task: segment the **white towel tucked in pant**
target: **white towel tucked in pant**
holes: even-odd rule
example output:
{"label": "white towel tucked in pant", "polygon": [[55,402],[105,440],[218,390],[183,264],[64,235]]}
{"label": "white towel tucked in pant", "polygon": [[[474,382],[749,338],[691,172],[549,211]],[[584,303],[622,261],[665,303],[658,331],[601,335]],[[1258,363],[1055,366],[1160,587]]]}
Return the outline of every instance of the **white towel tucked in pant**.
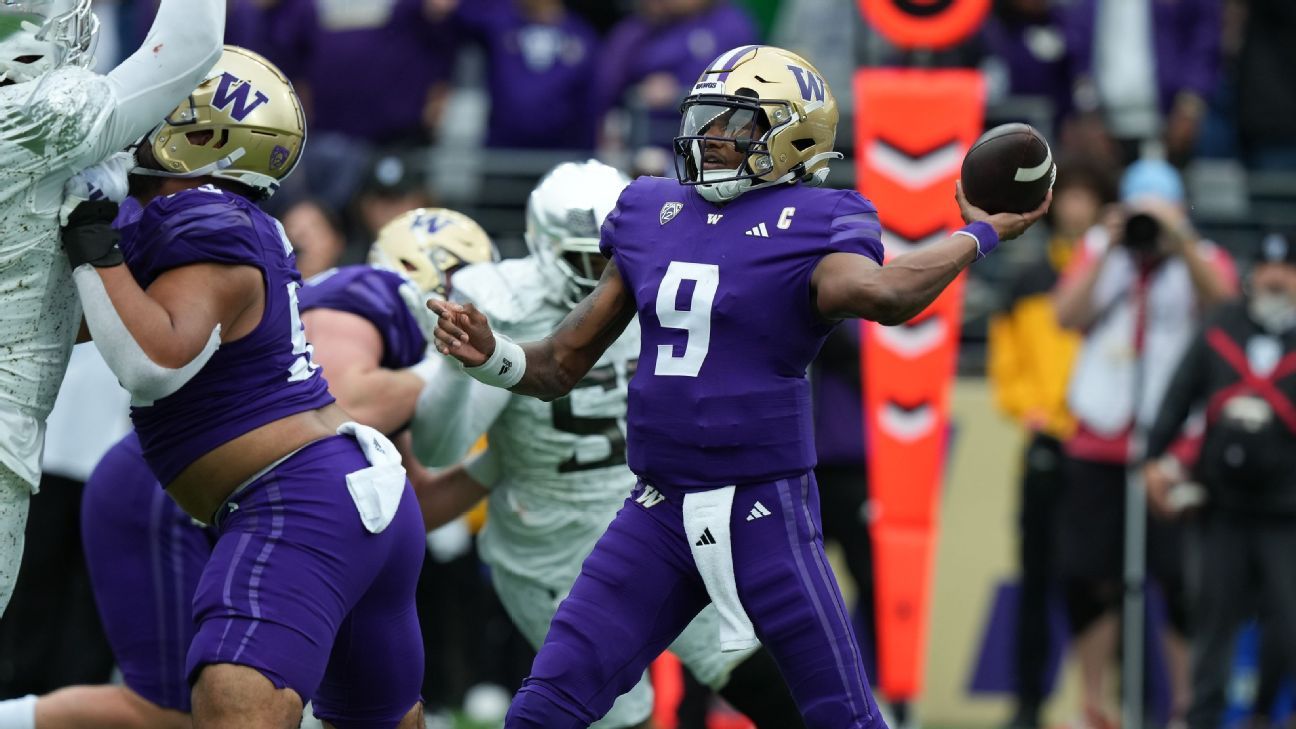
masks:
{"label": "white towel tucked in pant", "polygon": [[759,645],[752,623],[739,598],[734,571],[732,547],[730,536],[730,518],[735,486],[729,486],[706,491],[686,493],[682,507],[684,525],[696,566],[708,593],[720,616],[720,636],[721,650],[726,652],[745,650]]}

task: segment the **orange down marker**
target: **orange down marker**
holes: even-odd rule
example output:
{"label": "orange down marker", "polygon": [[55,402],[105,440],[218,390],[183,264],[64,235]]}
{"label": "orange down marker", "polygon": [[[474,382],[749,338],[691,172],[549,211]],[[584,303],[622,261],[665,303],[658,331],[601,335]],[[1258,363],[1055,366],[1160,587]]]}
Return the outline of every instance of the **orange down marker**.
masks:
{"label": "orange down marker", "polygon": [[[910,700],[920,694],[925,661],[934,549],[943,472],[947,453],[951,399],[961,321],[963,281],[962,275],[928,309],[906,325],[886,327],[867,322],[862,343],[865,425],[869,447],[868,477],[875,518],[870,526],[874,548],[879,671],[882,693],[891,700]],[[880,213],[888,259],[945,235],[963,225],[953,194],[963,155],[980,134],[983,124],[985,87],[980,73],[966,70],[865,69],[855,75],[858,190],[874,202]]]}

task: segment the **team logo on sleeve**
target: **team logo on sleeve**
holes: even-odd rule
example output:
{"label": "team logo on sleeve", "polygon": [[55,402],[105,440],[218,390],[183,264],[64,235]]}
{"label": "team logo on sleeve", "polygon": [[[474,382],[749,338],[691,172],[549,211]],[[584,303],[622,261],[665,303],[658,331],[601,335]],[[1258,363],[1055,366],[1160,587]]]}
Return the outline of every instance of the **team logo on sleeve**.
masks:
{"label": "team logo on sleeve", "polygon": [[683,208],[683,202],[666,202],[662,207],[659,214],[659,223],[664,226],[675,218]]}

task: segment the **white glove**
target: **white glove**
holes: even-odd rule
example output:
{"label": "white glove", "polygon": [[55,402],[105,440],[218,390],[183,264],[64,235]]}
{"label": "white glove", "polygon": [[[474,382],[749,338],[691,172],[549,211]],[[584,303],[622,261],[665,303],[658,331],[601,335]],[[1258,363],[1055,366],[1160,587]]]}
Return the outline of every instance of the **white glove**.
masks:
{"label": "white glove", "polygon": [[101,162],[78,173],[68,180],[64,187],[65,200],[60,210],[60,225],[66,225],[72,210],[84,201],[107,199],[119,204],[127,197],[129,188],[128,174],[137,164],[134,155],[129,152],[119,152]]}

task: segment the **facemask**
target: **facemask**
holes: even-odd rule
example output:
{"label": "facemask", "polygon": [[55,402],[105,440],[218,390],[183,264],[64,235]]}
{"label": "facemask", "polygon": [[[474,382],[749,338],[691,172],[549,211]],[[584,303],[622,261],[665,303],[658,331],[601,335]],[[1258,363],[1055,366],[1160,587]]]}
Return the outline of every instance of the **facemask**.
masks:
{"label": "facemask", "polygon": [[1253,320],[1264,329],[1273,335],[1282,334],[1296,326],[1296,303],[1286,294],[1262,291],[1252,295],[1248,302],[1248,311]]}

